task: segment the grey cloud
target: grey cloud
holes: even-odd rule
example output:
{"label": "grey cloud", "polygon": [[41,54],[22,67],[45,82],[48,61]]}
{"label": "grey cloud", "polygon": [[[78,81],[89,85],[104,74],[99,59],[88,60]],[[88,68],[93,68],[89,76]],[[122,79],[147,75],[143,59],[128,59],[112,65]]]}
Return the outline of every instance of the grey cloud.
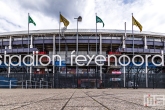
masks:
{"label": "grey cloud", "polygon": [[0,26],[1,32],[6,32],[11,31],[9,29],[1,25]]}
{"label": "grey cloud", "polygon": [[57,20],[59,17],[59,12],[61,12],[67,19],[71,19],[71,20],[75,17],[79,16],[83,11],[85,7],[86,3],[86,0],[17,0],[17,1],[21,8],[25,9],[26,10],[37,11],[44,14],[44,15],[49,16],[54,18],[54,16]]}
{"label": "grey cloud", "polygon": [[8,20],[4,18],[0,18],[0,20],[1,20],[5,22],[10,25],[14,26],[15,27],[21,28],[21,26],[9,21]]}
{"label": "grey cloud", "polygon": [[123,3],[128,4],[135,2],[137,0],[123,0]]}

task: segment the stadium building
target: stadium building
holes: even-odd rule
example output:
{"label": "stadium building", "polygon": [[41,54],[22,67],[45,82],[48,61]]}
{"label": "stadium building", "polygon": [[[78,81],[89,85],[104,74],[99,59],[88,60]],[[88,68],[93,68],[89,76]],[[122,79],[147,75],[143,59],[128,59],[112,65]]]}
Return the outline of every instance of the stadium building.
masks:
{"label": "stadium building", "polygon": [[[29,32],[29,37],[27,31],[12,32],[0,33],[0,52],[2,56],[1,58],[0,73],[0,87],[3,87],[5,80],[10,80],[12,79],[17,81],[13,85],[20,87],[26,85],[26,87],[43,87],[45,86],[51,88],[97,88],[102,87],[107,88],[130,87],[135,86],[141,88],[165,88],[165,70],[164,66],[156,66],[151,62],[150,58],[147,67],[145,61],[141,66],[135,66],[131,61],[128,66],[124,67],[120,65],[115,66],[115,59],[113,58],[108,59],[108,55],[115,55],[119,58],[120,55],[128,55],[131,59],[135,55],[152,55],[157,54],[155,55],[165,54],[165,40],[164,38],[165,34],[149,32],[140,32],[134,31],[134,34],[130,31],[119,30],[99,29],[97,31],[97,35],[95,29],[78,29],[78,33],[76,29],[67,29],[66,31],[62,31],[59,35],[59,29],[53,29],[49,30],[34,30]],[[42,56],[41,60],[44,64],[49,63],[49,66],[42,66],[39,62],[37,66],[35,65],[30,67],[25,65],[21,62],[21,65],[17,66],[8,65],[8,67],[4,62],[4,54],[12,56],[13,55],[20,55],[24,56],[33,54],[38,55],[38,59]],[[95,64],[94,59],[90,62],[89,66],[79,66],[74,63],[75,59],[73,59],[73,65],[71,65],[71,53],[73,50],[77,51],[73,54],[80,55],[87,55],[91,56],[100,54],[106,56],[106,61],[100,63],[104,64],[103,66],[99,66]],[[57,57],[54,59],[49,59],[46,57],[42,57],[43,55],[47,55],[51,56],[55,54],[61,56],[61,61]],[[142,59],[138,57],[135,60],[137,64],[141,63]],[[18,63],[18,58],[14,57],[16,58],[12,58],[12,63]],[[156,58],[153,60],[157,63],[161,63],[160,58]],[[126,59],[120,59],[124,62],[128,62],[126,57]],[[32,61],[27,58],[27,63]],[[108,61],[112,62],[108,67]],[[7,56],[7,61],[10,61]]]}

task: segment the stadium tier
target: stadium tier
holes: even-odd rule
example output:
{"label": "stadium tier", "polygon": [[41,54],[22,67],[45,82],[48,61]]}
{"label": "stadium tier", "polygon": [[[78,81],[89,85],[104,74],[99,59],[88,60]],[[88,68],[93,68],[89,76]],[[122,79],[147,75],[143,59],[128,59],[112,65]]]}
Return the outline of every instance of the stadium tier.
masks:
{"label": "stadium tier", "polygon": [[[155,55],[160,55],[164,56],[165,50],[165,34],[159,33],[134,31],[134,33],[131,31],[117,30],[102,29],[98,29],[96,34],[96,29],[79,29],[77,34],[77,29],[68,29],[59,33],[59,29],[52,29],[50,30],[34,30],[29,32],[29,37],[27,31],[10,32],[2,33],[0,35],[0,51],[1,55],[0,76],[0,87],[3,87],[2,83],[6,77],[9,81],[12,77],[15,81],[17,80],[15,87],[19,87],[26,83],[26,87],[45,87],[41,85],[51,88],[112,88],[125,87],[154,88],[165,88],[165,74],[164,61],[161,61],[159,56],[155,57],[152,62],[152,58],[148,58],[147,63],[145,57],[147,55],[151,55],[151,57]],[[76,56],[81,55],[86,56],[80,58],[79,64],[85,64],[83,65],[77,65],[76,61],[76,57],[71,58],[73,54]],[[120,61],[124,64],[128,63],[128,66],[123,66],[119,63],[119,59],[121,55],[127,55],[131,60],[130,62],[127,57],[121,57]],[[99,57],[98,63],[104,65],[100,66],[95,62],[96,55],[101,55],[105,57]],[[29,57],[23,58],[28,55],[34,56],[34,62]],[[132,59],[135,55],[140,55],[134,59],[134,61]],[[28,66],[25,64],[31,64],[29,63],[34,63],[33,65]],[[60,57],[56,56],[52,57],[54,55],[59,55]],[[139,64],[140,66],[135,65],[134,63]],[[21,58],[17,57],[17,56],[21,55]],[[93,59],[89,59],[94,55]],[[116,56],[117,60],[112,56]],[[46,66],[41,65],[46,63]],[[74,54],[72,52],[75,50]],[[15,56],[11,58],[14,54]]]}

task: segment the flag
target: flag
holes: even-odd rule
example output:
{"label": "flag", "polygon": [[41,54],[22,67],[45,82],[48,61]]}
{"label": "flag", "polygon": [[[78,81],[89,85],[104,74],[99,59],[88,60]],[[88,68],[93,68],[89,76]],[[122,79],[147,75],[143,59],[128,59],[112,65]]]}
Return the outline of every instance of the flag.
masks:
{"label": "flag", "polygon": [[29,23],[31,23],[35,25],[36,27],[36,24],[30,16],[29,15],[28,22]]}
{"label": "flag", "polygon": [[132,15],[132,25],[133,25],[137,26],[140,30],[141,33],[142,29],[142,26]]}
{"label": "flag", "polygon": [[65,27],[67,27],[69,25],[69,21],[64,17],[60,14],[60,22],[63,22]]}
{"label": "flag", "polygon": [[96,23],[103,23],[103,27],[104,27],[104,23],[101,18],[100,19],[97,15],[96,18]]}

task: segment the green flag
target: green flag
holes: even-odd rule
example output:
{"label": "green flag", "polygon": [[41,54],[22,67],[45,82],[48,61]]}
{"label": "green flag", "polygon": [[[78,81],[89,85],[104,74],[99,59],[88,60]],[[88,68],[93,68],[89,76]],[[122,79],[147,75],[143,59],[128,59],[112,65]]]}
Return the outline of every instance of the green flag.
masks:
{"label": "green flag", "polygon": [[34,24],[36,27],[36,24],[30,16],[29,15],[28,22]]}
{"label": "green flag", "polygon": [[103,27],[104,27],[104,23],[101,18],[100,19],[97,15],[96,18],[96,23],[103,23]]}

